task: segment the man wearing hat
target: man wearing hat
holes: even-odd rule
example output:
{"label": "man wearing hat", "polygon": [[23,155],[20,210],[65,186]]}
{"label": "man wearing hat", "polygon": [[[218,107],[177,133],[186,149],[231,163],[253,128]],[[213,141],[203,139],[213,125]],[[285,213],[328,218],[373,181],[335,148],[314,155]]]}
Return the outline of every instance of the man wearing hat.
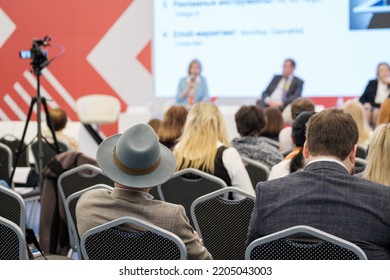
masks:
{"label": "man wearing hat", "polygon": [[175,171],[176,162],[172,152],[158,142],[157,136],[151,127],[145,124],[139,124],[130,128],[122,134],[109,137],[98,146],[97,157],[97,162],[104,173],[115,182],[115,189],[111,192],[104,190],[92,190],[82,195],[77,204],[76,213],[78,231],[81,236],[89,229],[124,216],[131,216],[141,219],[172,232],[182,239],[187,249],[188,259],[213,259],[189,223],[183,206],[156,200],[149,193],[149,189],[167,181]]}

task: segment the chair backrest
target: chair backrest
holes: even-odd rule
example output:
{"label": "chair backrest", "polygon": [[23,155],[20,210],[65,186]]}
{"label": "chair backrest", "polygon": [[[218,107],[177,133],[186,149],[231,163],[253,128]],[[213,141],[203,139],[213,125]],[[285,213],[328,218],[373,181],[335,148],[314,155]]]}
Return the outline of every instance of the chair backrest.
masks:
{"label": "chair backrest", "polygon": [[79,121],[85,124],[109,124],[114,123],[118,120],[121,106],[119,100],[115,97],[109,95],[101,94],[91,94],[78,98],[76,104]]}
{"label": "chair backrest", "polygon": [[269,176],[270,170],[266,165],[257,161],[241,156],[241,158],[244,164],[252,183],[253,187],[255,188],[258,182],[265,181],[267,181]]}
{"label": "chair backrest", "polygon": [[1,238],[0,245],[0,260],[27,260],[27,249],[26,245],[25,236],[22,230],[16,224],[9,220],[2,217],[0,217],[0,234]]}
{"label": "chair backrest", "polygon": [[363,172],[367,164],[367,161],[364,159],[356,157],[355,160],[355,173],[359,173]]}
{"label": "chair backrest", "polygon": [[10,148],[4,144],[0,143],[0,179],[7,181],[9,183],[10,178],[12,170],[12,153]]}
{"label": "chair backrest", "polygon": [[360,145],[357,145],[356,157],[362,159],[366,159],[367,153],[367,149],[364,147]]}
{"label": "chair backrest", "polygon": [[[254,206],[255,197],[246,193],[235,187],[229,187],[205,195],[195,200],[191,207],[191,215],[195,225],[195,229],[203,240],[205,246],[212,255],[214,259],[224,260],[231,259],[235,260],[244,259],[245,253],[248,228],[252,211]],[[225,198],[230,191],[240,195],[244,198],[240,200],[228,200]]]}
{"label": "chair backrest", "polygon": [[25,203],[22,197],[17,193],[11,189],[8,189],[0,186],[0,216],[14,223],[20,227],[23,233],[25,230],[26,216]]}
{"label": "chair backrest", "polygon": [[248,246],[245,256],[246,260],[350,260],[367,259],[366,255],[359,247],[352,243],[312,227],[301,225],[283,230],[263,237],[255,240]]}
{"label": "chair backrest", "polygon": [[[42,141],[43,156],[42,163],[42,168],[44,168],[57,154],[53,146],[44,141]],[[39,170],[37,166],[38,164],[38,141],[34,141],[30,146],[32,154],[33,154],[35,162],[36,170]],[[69,150],[69,147],[64,143],[60,141],[57,141],[60,149],[60,152],[64,152]]]}
{"label": "chair backrest", "polygon": [[88,191],[95,189],[106,189],[111,192],[113,189],[111,186],[103,184],[96,184],[98,185],[91,186],[87,188],[83,189],[68,196],[64,204],[66,215],[68,227],[70,241],[70,245],[73,250],[78,253],[79,259],[83,259],[80,249],[80,242],[81,238],[78,232],[76,216],[76,206],[78,201],[82,194]]}
{"label": "chair backrest", "polygon": [[[7,146],[11,149],[12,155],[12,166],[16,165],[15,164],[16,158],[16,152],[19,148],[21,143],[21,140],[10,134],[6,134],[0,139],[0,143],[1,143]],[[21,151],[17,165],[17,167],[29,167],[29,159],[28,154],[25,143],[23,143]]]}
{"label": "chair backrest", "polygon": [[172,203],[181,205],[185,208],[187,217],[188,217],[192,226],[194,225],[190,215],[190,211],[191,205],[196,198],[214,191],[227,187],[226,183],[220,178],[199,170],[191,168],[187,168],[174,173],[168,181],[157,187],[161,200]]}
{"label": "chair backrest", "polygon": [[[81,237],[81,249],[85,259],[92,260],[178,260],[187,258],[187,252],[184,244],[182,240],[174,234],[140,219],[132,217],[123,217],[99,226],[89,230]],[[125,230],[124,227],[119,227],[124,224],[129,228],[137,228],[137,231],[133,231]]]}

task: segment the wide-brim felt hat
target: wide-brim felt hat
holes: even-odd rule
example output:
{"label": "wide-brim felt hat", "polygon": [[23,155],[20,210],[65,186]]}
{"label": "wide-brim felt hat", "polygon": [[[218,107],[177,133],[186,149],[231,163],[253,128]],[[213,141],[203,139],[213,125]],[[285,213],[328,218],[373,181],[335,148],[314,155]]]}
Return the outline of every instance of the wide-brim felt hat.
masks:
{"label": "wide-brim felt hat", "polygon": [[97,149],[97,161],[99,166],[106,175],[112,180],[124,186],[135,188],[146,188],[158,186],[167,181],[175,171],[176,165],[176,160],[171,150],[159,143],[157,135],[151,127],[147,124],[138,124],[129,128],[122,134],[114,135],[104,140]]}

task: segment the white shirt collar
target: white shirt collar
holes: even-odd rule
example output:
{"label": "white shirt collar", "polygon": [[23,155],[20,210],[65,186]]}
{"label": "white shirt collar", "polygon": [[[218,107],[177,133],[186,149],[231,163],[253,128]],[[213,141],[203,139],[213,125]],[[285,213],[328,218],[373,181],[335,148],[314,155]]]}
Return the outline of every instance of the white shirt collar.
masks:
{"label": "white shirt collar", "polygon": [[332,162],[337,163],[345,168],[348,172],[348,173],[350,172],[346,166],[340,161],[332,158],[323,157],[319,158],[312,160],[305,165],[307,166],[313,163],[318,162]]}

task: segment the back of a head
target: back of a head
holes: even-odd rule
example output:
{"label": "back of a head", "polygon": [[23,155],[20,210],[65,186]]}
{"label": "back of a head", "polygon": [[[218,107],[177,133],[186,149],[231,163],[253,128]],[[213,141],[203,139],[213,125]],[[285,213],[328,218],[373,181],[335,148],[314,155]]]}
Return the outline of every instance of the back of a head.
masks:
{"label": "back of a head", "polygon": [[[199,102],[192,106],[188,114],[183,133],[174,149],[174,153],[177,160],[177,165],[180,169],[181,166],[199,168],[201,165],[213,171],[214,169],[214,160],[217,147],[216,146],[217,141],[221,142],[227,147],[229,144],[226,127],[223,117],[217,106],[209,102]],[[190,160],[191,160],[191,166],[187,166]]]}
{"label": "back of a head", "polygon": [[262,134],[269,134],[278,135],[283,128],[284,126],[284,122],[282,114],[278,108],[272,107],[267,107],[264,111],[265,118],[266,120],[266,124],[263,130],[262,129]]}
{"label": "back of a head", "polygon": [[151,119],[148,123],[153,129],[156,133],[157,133],[159,129],[161,124],[161,120],[157,119],[158,118],[155,118]]}
{"label": "back of a head", "polygon": [[383,124],[390,123],[390,98],[387,98],[381,105],[377,122],[377,126],[381,124]]}
{"label": "back of a head", "polygon": [[67,123],[67,115],[66,111],[61,108],[54,108],[49,110],[49,114],[53,124],[54,128],[55,131],[59,131],[65,128]]}
{"label": "back of a head", "polygon": [[292,119],[295,119],[296,117],[299,113],[307,111],[308,112],[314,112],[315,110],[315,105],[310,99],[301,97],[296,99],[291,103],[291,113]]}
{"label": "back of a head", "polygon": [[312,112],[305,112],[307,111],[299,113],[299,114],[293,122],[291,135],[293,139],[294,144],[298,147],[303,147],[304,144],[306,140],[306,127],[307,123],[311,117],[316,113]]}
{"label": "back of a head", "polygon": [[370,136],[370,130],[369,126],[368,121],[364,107],[358,100],[354,100],[353,99],[346,101],[343,107],[344,112],[349,113],[357,124],[359,132],[359,141],[357,142],[364,142],[368,140]]}
{"label": "back of a head", "polygon": [[158,132],[158,136],[160,140],[165,141],[174,141],[178,139],[182,134],[185,122],[187,118],[188,112],[185,106],[179,105],[172,105],[165,113],[163,119]]}
{"label": "back of a head", "polygon": [[351,115],[340,109],[331,108],[322,111],[311,117],[307,124],[306,133],[306,143],[310,156],[332,156],[342,160],[346,159],[347,157],[353,149],[358,140],[359,135],[357,126]]}
{"label": "back of a head", "polygon": [[249,106],[243,106],[236,112],[235,117],[236,124],[237,130],[241,136],[258,136],[265,125],[265,120],[262,109],[258,106],[253,105]]}
{"label": "back of a head", "polygon": [[363,178],[370,180],[374,182],[390,186],[390,172],[389,174],[390,166],[390,124],[380,124],[375,130],[371,139],[368,153],[367,158],[367,165],[363,174]]}

